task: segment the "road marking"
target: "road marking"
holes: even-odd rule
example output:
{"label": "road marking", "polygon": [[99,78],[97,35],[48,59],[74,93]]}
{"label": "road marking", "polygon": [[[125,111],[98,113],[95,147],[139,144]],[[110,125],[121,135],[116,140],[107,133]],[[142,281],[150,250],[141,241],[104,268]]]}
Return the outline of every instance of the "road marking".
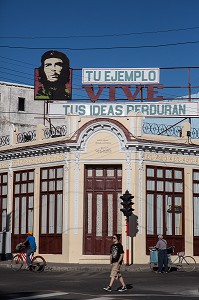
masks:
{"label": "road marking", "polygon": [[110,297],[112,298],[108,297],[100,297],[96,298],[88,299],[89,300],[112,300],[115,298]]}
{"label": "road marking", "polygon": [[[122,293],[122,297],[145,297],[143,296],[147,297],[150,296],[155,297],[153,296],[160,297],[179,297],[184,296],[188,298],[191,297],[198,297],[198,295],[194,294],[185,294],[187,295],[183,294],[148,294],[150,293],[144,294],[129,294],[125,293],[127,294]],[[120,295],[116,295],[114,294],[113,298],[121,297],[121,293]],[[101,300],[101,298],[95,298],[93,299],[86,299],[89,300],[96,300],[94,299],[99,300],[99,299]],[[108,298],[103,298],[106,299],[110,299]],[[112,297],[111,299],[113,299]]]}
{"label": "road marking", "polygon": [[68,293],[60,292],[58,293],[53,293],[40,295],[30,296],[17,298],[11,299],[14,300],[19,300],[34,299],[38,299],[51,297],[56,296],[60,296],[70,294]]}

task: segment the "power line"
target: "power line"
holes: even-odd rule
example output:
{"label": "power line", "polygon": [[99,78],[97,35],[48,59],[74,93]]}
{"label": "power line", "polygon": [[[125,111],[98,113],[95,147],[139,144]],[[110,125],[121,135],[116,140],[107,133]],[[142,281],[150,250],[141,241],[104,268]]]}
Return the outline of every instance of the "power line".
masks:
{"label": "power line", "polygon": [[32,80],[34,78],[26,77],[28,76],[24,76],[17,74],[12,74],[8,72],[2,71],[1,72],[1,73],[9,75],[16,77],[19,77]]}
{"label": "power line", "polygon": [[[152,45],[134,46],[122,46],[104,47],[96,47],[78,48],[60,47],[56,47],[57,50],[62,50],[79,51],[98,50],[105,50],[124,49],[135,49],[152,48],[156,48],[172,46],[183,45],[191,44],[195,44],[199,43],[199,41],[189,41],[185,42],[171,43],[166,44]],[[45,50],[52,49],[55,47],[47,47],[49,48],[41,47],[32,47],[18,46],[0,45],[0,48],[18,49],[33,50]]]}
{"label": "power line", "polygon": [[9,36],[1,36],[0,39],[61,39],[80,38],[94,38],[113,37],[127,36],[134,35],[139,35],[152,34],[163,33],[174,32],[192,30],[199,29],[199,26],[195,27],[191,27],[174,29],[170,29],[153,31],[134,32],[128,33],[118,33],[112,34],[94,35],[77,35],[63,36],[57,37],[59,36],[50,36],[52,37],[44,36],[35,36],[31,37]]}
{"label": "power line", "polygon": [[[3,61],[0,59],[1,64],[4,64],[9,65],[7,64],[14,66],[16,66],[22,68],[30,69],[30,66],[25,66],[18,64],[8,61]],[[9,60],[9,58],[6,59]]]}
{"label": "power line", "polygon": [[27,64],[33,66],[35,66],[33,64],[29,63],[19,60],[14,59],[1,56],[0,57],[0,58],[7,59],[5,60],[10,60],[18,62],[25,64]]}
{"label": "power line", "polygon": [[12,81],[10,78],[4,77],[1,76],[0,78],[5,79],[3,80],[7,80],[9,81],[5,83],[10,83],[10,79],[13,83],[19,84],[28,85],[30,86],[30,83],[28,82],[25,83],[24,81],[16,80],[12,79]]}
{"label": "power line", "polygon": [[[27,75],[32,75],[32,74],[20,71],[7,68],[3,67],[0,67],[0,69],[2,69],[15,72]],[[14,75],[14,74],[13,73],[13,75]]]}

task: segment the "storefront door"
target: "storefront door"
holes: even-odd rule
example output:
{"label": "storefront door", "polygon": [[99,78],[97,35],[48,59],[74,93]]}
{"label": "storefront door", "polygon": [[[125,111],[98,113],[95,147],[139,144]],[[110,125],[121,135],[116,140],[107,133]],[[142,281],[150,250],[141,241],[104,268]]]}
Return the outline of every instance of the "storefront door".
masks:
{"label": "storefront door", "polygon": [[95,255],[105,255],[110,253],[110,246],[112,242],[112,236],[115,232],[121,234],[122,228],[122,214],[120,211],[121,205],[121,201],[120,197],[122,193],[122,169],[121,165],[113,165],[93,166],[89,165],[85,167],[85,186],[84,209],[84,254]]}
{"label": "storefront door", "polygon": [[184,170],[179,168],[159,167],[147,166],[146,171],[146,215],[147,219],[146,234],[146,252],[149,253],[149,247],[156,245],[158,238],[157,239],[158,234],[162,234],[167,241],[168,246],[175,246],[175,252],[183,251],[185,250],[184,239],[184,176]]}

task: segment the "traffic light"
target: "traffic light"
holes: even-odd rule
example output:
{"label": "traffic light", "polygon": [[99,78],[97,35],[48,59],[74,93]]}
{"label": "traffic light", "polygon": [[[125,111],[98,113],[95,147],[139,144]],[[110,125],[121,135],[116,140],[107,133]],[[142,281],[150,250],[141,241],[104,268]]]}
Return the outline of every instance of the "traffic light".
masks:
{"label": "traffic light", "polygon": [[123,212],[124,216],[128,217],[132,215],[132,213],[134,210],[132,207],[132,206],[134,203],[130,200],[134,198],[131,193],[130,194],[128,190],[126,190],[125,194],[119,197],[124,201],[120,204],[124,207],[119,210]]}

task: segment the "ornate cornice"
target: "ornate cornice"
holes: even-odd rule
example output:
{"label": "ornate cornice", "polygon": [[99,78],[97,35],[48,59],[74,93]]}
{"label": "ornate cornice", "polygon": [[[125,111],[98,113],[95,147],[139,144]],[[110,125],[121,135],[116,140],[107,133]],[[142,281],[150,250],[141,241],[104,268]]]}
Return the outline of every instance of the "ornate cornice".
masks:
{"label": "ornate cornice", "polygon": [[46,156],[54,154],[57,154],[69,152],[84,151],[86,150],[86,144],[93,134],[104,131],[113,133],[118,140],[122,151],[138,152],[142,151],[145,155],[149,153],[153,153],[155,158],[159,154],[165,154],[177,156],[188,156],[195,157],[199,156],[199,149],[198,145],[181,143],[176,143],[173,141],[166,141],[144,139],[133,137],[126,127],[121,123],[119,121],[107,118],[97,118],[99,119],[94,119],[86,123],[80,128],[78,130],[75,135],[69,139],[54,140],[53,139],[47,143],[41,143],[24,146],[19,145],[18,147],[14,146],[15,147],[8,146],[7,149],[0,150],[0,161],[4,161],[17,160],[23,158]]}
{"label": "ornate cornice", "polygon": [[21,148],[21,147],[18,148],[1,151],[0,152],[0,161],[13,160],[23,158],[34,157],[43,156],[68,152],[70,151],[70,148],[66,145],[65,141],[64,144],[62,141],[62,144],[55,145],[55,144],[41,146],[35,145],[37,146],[29,146]]}
{"label": "ornate cornice", "polygon": [[150,141],[143,140],[145,141],[139,141],[137,140],[135,144],[135,142],[130,145],[127,146],[130,147],[135,147],[136,151],[142,151],[145,153],[164,154],[168,154],[187,155],[198,156],[199,154],[199,148],[197,145],[185,144],[180,144],[180,145],[176,143],[177,144],[171,143],[160,143],[160,141],[155,142],[157,141],[154,140],[152,144]]}
{"label": "ornate cornice", "polygon": [[77,139],[77,143],[79,147],[79,149],[84,150],[85,150],[86,144],[89,139],[93,134],[98,132],[105,131],[113,133],[118,139],[120,143],[122,149],[125,149],[125,146],[128,140],[130,140],[130,134],[128,130],[119,122],[115,120],[106,119],[102,118],[103,119],[98,119],[90,121],[82,126],[80,130],[78,132]]}

